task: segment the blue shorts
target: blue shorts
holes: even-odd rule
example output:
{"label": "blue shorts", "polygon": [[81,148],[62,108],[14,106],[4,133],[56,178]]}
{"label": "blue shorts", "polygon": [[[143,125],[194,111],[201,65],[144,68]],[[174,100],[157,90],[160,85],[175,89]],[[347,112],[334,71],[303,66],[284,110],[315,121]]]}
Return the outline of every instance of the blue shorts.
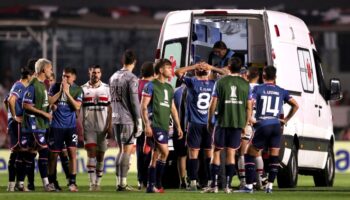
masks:
{"label": "blue shorts", "polygon": [[29,148],[35,149],[39,147],[40,148],[47,148],[46,135],[47,130],[43,129],[45,130],[38,129],[34,132],[29,132],[22,129],[21,135],[20,138],[20,145],[21,147],[26,149]]}
{"label": "blue shorts", "polygon": [[168,138],[169,134],[168,131],[165,130],[160,128],[152,127],[153,135],[154,140],[158,143],[163,144],[168,144]]}
{"label": "blue shorts", "polygon": [[264,149],[264,147],[271,148],[280,148],[281,137],[282,135],[281,130],[281,126],[278,122],[278,124],[273,124],[262,126],[256,129],[252,142],[252,145],[256,147],[258,149]]}
{"label": "blue shorts", "polygon": [[195,149],[211,149],[212,143],[212,135],[208,132],[207,127],[207,125],[193,123],[189,123],[189,129],[187,137],[187,143],[190,148]]}
{"label": "blue shorts", "polygon": [[14,150],[20,147],[19,142],[20,142],[21,132],[21,124],[20,124],[12,118],[10,118],[8,122],[8,134],[10,138],[10,149],[13,150]]}
{"label": "blue shorts", "polygon": [[49,149],[53,152],[60,152],[67,147],[77,147],[78,141],[78,136],[76,130],[76,128],[55,128],[51,127],[50,130],[48,139]]}
{"label": "blue shorts", "polygon": [[186,136],[186,131],[183,132],[183,137],[180,139],[178,139],[178,132],[176,128],[174,126],[174,130],[173,139],[174,151],[177,157],[182,157],[187,155],[187,151]]}
{"label": "blue shorts", "polygon": [[240,128],[223,128],[219,126],[216,126],[214,132],[214,142],[215,148],[221,149],[226,148],[237,149],[240,147],[241,141],[241,137],[242,129]]}

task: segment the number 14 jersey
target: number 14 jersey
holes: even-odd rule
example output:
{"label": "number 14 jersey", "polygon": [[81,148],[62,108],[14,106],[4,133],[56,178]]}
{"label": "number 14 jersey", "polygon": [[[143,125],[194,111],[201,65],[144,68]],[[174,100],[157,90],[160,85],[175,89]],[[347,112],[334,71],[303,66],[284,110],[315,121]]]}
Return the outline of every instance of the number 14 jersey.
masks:
{"label": "number 14 jersey", "polygon": [[252,94],[252,98],[256,101],[256,112],[255,116],[258,122],[262,120],[274,120],[277,124],[278,122],[279,124],[278,119],[282,111],[282,107],[284,103],[288,102],[292,97],[289,94],[289,92],[278,86],[273,84],[261,84],[263,85],[256,86],[253,90]]}

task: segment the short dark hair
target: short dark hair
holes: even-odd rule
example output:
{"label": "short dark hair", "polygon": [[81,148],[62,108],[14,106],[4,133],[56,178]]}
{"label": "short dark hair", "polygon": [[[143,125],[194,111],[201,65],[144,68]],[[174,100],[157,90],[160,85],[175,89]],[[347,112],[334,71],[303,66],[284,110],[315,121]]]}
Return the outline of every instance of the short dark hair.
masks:
{"label": "short dark hair", "polygon": [[214,44],[213,48],[223,49],[227,49],[227,48],[226,44],[222,41],[218,41]]}
{"label": "short dark hair", "polygon": [[96,64],[97,65],[92,65],[88,68],[90,69],[94,69],[99,68],[102,72],[102,67],[100,65]]}
{"label": "short dark hair", "polygon": [[229,59],[228,64],[229,66],[228,67],[232,74],[233,73],[240,73],[240,70],[242,66],[242,62],[240,58],[238,57],[233,57]]}
{"label": "short dark hair", "polygon": [[259,77],[259,71],[258,67],[254,66],[250,66],[248,69],[249,75],[248,73],[248,78],[249,80]]}
{"label": "short dark hair", "polygon": [[71,67],[66,67],[65,69],[64,67],[64,72],[67,73],[72,73],[70,74],[76,75],[77,73],[76,74],[76,69]]}
{"label": "short dark hair", "polygon": [[129,65],[135,62],[136,60],[136,56],[134,52],[132,50],[128,49],[124,52],[124,53],[122,57],[122,64],[127,65]]}
{"label": "short dark hair", "polygon": [[154,67],[153,62],[147,61],[143,63],[141,67],[141,77],[146,78],[146,77],[150,77],[154,75]]}
{"label": "short dark hair", "polygon": [[263,69],[265,73],[264,74],[264,78],[267,80],[275,80],[276,76],[277,69],[273,66],[265,66],[267,67],[263,67],[265,68]]}
{"label": "short dark hair", "polygon": [[30,58],[32,59],[29,59],[25,67],[23,67],[19,70],[21,70],[21,78],[24,79],[28,78],[29,75],[33,75],[35,72],[35,64],[38,59],[34,58]]}
{"label": "short dark hair", "polygon": [[171,60],[165,59],[161,59],[157,61],[154,68],[155,73],[158,74],[160,73],[160,68],[162,68],[167,65],[172,65],[170,61]]}

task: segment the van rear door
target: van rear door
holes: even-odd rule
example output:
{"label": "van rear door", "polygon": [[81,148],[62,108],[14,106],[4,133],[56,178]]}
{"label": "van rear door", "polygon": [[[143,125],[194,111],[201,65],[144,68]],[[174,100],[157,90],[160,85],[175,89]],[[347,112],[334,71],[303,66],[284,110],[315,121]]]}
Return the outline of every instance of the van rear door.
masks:
{"label": "van rear door", "polygon": [[163,58],[169,59],[172,63],[173,79],[172,77],[171,83],[174,87],[176,82],[175,71],[178,68],[188,65],[188,53],[189,41],[191,31],[192,11],[176,11],[168,14],[164,22],[162,27],[161,34],[158,44],[158,48],[160,52],[160,57]]}

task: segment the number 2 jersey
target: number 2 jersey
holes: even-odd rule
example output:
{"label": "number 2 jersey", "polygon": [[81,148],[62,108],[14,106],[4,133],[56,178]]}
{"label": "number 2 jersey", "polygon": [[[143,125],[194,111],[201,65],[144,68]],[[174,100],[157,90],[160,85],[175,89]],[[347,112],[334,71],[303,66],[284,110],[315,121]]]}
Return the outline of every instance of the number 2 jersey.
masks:
{"label": "number 2 jersey", "polygon": [[211,94],[212,94],[215,83],[215,80],[199,80],[195,77],[184,77],[183,80],[187,87],[187,100],[186,98],[188,113],[188,121],[191,123],[201,124],[203,125],[207,124],[208,120],[208,110],[211,98]]}
{"label": "number 2 jersey", "polygon": [[279,123],[279,117],[282,112],[282,108],[283,104],[287,102],[292,98],[289,94],[289,92],[278,86],[274,84],[263,84],[254,87],[252,94],[252,98],[256,101],[256,112],[255,117],[257,121],[257,126],[259,127],[267,125]]}

